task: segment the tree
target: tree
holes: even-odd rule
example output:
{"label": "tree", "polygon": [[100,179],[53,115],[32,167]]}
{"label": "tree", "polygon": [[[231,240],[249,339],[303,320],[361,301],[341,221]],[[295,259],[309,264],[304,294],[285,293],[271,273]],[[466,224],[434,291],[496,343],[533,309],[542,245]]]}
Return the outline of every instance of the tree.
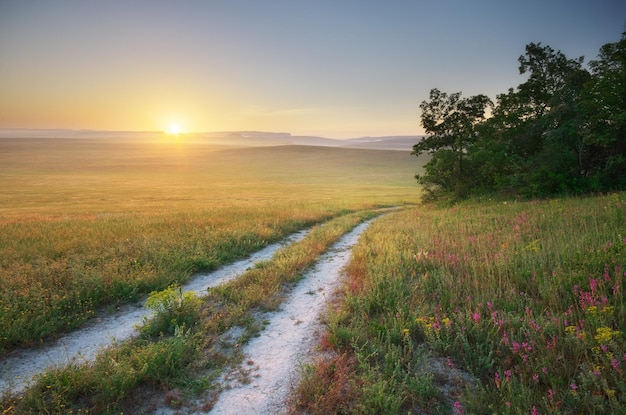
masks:
{"label": "tree", "polygon": [[502,190],[511,191],[529,196],[540,196],[556,193],[579,191],[581,179],[583,147],[579,120],[581,92],[590,75],[582,66],[584,58],[569,59],[562,53],[540,43],[531,43],[526,46],[526,53],[518,58],[520,75],[528,73],[528,79],[514,90],[509,88],[508,93],[498,95],[493,115],[484,126],[483,141],[480,145],[488,153],[481,156],[483,160],[489,159],[489,150],[496,149],[499,153],[493,158],[502,161],[498,167],[502,170],[493,172],[499,177],[493,183]]}
{"label": "tree", "polygon": [[[525,54],[519,57],[519,73],[529,77],[517,87],[497,96],[495,108],[484,94],[462,99],[460,92],[448,95],[436,89],[430,90],[430,100],[421,102],[421,124],[429,135],[413,147],[413,155],[428,153],[433,157],[424,167],[425,173],[416,177],[426,191],[426,197],[435,197],[443,193],[458,195],[499,192],[530,197],[543,197],[557,194],[626,189],[626,32],[619,41],[602,46],[598,58],[589,64],[590,71],[582,67],[585,58],[569,59],[562,53],[540,43],[531,43],[526,46]],[[491,117],[484,119],[485,110],[492,105]]]}
{"label": "tree", "polygon": [[576,59],[569,59],[560,51],[555,51],[549,46],[543,46],[539,43],[530,43],[525,47],[526,53],[518,58],[520,64],[519,69],[520,74],[529,73],[529,79],[518,87],[519,94],[527,99],[529,107],[533,109],[535,117],[540,117],[550,111],[558,101],[554,98],[571,83],[572,78],[578,75],[584,61],[584,56]]}
{"label": "tree", "polygon": [[428,153],[434,156],[425,166],[425,174],[415,176],[430,196],[434,196],[438,193],[452,191],[460,196],[465,192],[468,176],[464,164],[467,153],[470,147],[477,139],[477,132],[476,127],[484,118],[487,107],[492,105],[491,99],[484,95],[479,95],[466,98],[461,98],[461,91],[450,95],[435,88],[430,91],[430,101],[423,101],[420,105],[422,126],[429,135],[413,146],[412,154],[418,156],[424,153]]}
{"label": "tree", "polygon": [[592,72],[592,78],[586,84],[582,95],[583,121],[583,136],[587,149],[584,160],[588,175],[594,179],[595,190],[609,190],[626,188],[626,32],[619,42],[606,44],[601,47],[597,60],[591,61],[589,65]]}

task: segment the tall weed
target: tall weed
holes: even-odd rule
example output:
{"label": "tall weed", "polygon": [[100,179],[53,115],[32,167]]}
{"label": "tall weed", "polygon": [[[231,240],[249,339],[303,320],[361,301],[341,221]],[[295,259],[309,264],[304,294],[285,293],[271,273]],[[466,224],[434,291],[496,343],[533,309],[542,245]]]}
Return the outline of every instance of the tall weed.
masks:
{"label": "tall weed", "polygon": [[[621,413],[626,405],[626,382],[622,379],[626,365],[626,313],[623,284],[626,268],[626,201],[623,193],[590,198],[527,202],[472,202],[445,209],[423,207],[407,210],[382,218],[369,229],[355,251],[344,293],[344,305],[329,318],[328,343],[341,354],[380,356],[364,367],[356,366],[354,383],[380,376],[387,384],[385,391],[402,399],[402,410],[432,410],[433,406],[470,413]],[[393,375],[398,361],[407,375],[414,373],[413,358],[387,359],[404,340],[427,345],[449,362],[449,369],[458,366],[472,373],[479,383],[462,394],[462,386],[447,396],[440,394],[436,401],[421,399],[407,387],[408,381]],[[443,372],[430,369],[435,383]]]}

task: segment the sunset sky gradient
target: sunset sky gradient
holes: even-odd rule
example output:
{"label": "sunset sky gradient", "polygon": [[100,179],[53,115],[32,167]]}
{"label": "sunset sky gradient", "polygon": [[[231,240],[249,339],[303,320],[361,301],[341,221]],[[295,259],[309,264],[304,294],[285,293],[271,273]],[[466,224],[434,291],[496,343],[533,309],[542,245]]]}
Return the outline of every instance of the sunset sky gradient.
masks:
{"label": "sunset sky gradient", "polygon": [[595,59],[602,44],[618,41],[626,23],[626,2],[614,0],[578,1],[428,0],[398,1],[342,0],[74,1],[4,0],[0,2],[0,128],[53,128],[162,131],[177,123],[182,132],[199,131],[253,130],[274,131],[339,138],[363,136],[420,134],[418,106],[432,88],[469,95],[483,93],[492,97],[522,83],[517,60],[528,42],[543,42],[573,58],[584,55],[587,61]]}

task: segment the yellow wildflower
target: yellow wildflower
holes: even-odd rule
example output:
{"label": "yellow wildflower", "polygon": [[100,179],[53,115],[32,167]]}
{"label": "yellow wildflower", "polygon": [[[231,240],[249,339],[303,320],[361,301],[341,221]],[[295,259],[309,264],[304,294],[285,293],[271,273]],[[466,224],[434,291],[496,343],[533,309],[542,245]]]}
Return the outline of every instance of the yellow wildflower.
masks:
{"label": "yellow wildflower", "polygon": [[599,343],[604,343],[608,342],[614,337],[615,337],[621,333],[619,331],[615,331],[608,327],[600,327],[596,329],[596,334],[593,338]]}
{"label": "yellow wildflower", "polygon": [[605,307],[600,311],[604,314],[613,314],[614,312],[614,307],[612,306],[609,306]]}
{"label": "yellow wildflower", "polygon": [[575,334],[577,330],[576,326],[568,326],[565,328],[565,332],[568,334],[572,334],[571,335]]}

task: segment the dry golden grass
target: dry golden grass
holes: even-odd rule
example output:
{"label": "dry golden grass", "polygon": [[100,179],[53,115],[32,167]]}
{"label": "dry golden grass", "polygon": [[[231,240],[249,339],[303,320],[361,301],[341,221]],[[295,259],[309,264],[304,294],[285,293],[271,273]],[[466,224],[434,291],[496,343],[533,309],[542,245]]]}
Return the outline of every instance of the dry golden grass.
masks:
{"label": "dry golden grass", "polygon": [[95,313],[99,307],[132,301],[154,290],[185,281],[196,271],[211,269],[251,252],[296,230],[346,212],[387,205],[416,203],[420,194],[412,176],[420,169],[419,162],[407,152],[292,146],[248,148],[227,148],[200,142],[175,141],[157,137],[153,140],[91,139],[0,139],[0,311],[0,351],[36,343],[62,331],[73,329]]}

